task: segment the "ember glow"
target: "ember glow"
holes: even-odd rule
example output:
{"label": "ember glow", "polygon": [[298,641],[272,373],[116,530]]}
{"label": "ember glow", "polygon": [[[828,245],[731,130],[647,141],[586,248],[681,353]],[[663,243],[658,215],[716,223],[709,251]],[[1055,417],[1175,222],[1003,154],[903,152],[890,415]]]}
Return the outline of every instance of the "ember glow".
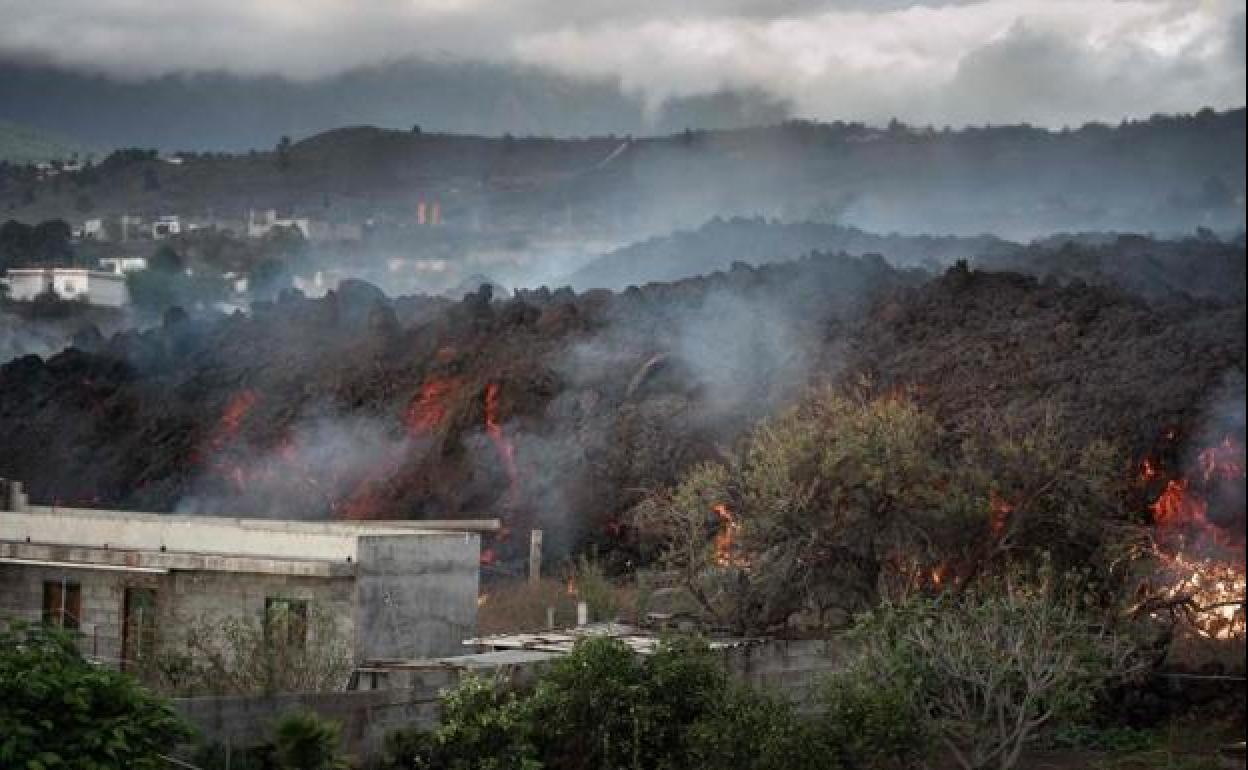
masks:
{"label": "ember glow", "polygon": [[718,529],[714,537],[713,544],[715,555],[715,563],[720,567],[737,566],[741,563],[735,553],[735,538],[739,525],[734,515],[725,504],[720,503],[711,508],[718,520]]}
{"label": "ember glow", "polygon": [[1004,532],[1010,515],[1014,509],[1014,505],[1010,503],[993,492],[990,496],[990,512],[989,525],[992,532],[995,536],[1001,536]]}
{"label": "ember glow", "polygon": [[[1174,611],[1182,615],[1196,635],[1212,639],[1242,639],[1245,635],[1245,572],[1243,490],[1245,475],[1244,450],[1241,443],[1229,436],[1198,454],[1194,474],[1169,478],[1150,507],[1154,525],[1154,551],[1159,567],[1156,577],[1162,583],[1159,594]],[[1147,483],[1164,477],[1157,463],[1146,459],[1141,467],[1140,480]]]}

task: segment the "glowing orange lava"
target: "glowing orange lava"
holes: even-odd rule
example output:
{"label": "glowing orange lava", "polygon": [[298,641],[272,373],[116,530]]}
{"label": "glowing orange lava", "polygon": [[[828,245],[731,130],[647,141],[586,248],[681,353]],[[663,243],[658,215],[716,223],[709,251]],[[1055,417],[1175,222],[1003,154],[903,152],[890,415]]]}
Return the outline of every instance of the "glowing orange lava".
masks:
{"label": "glowing orange lava", "polygon": [[407,409],[404,420],[410,434],[414,436],[424,435],[433,432],[442,424],[448,413],[447,400],[459,385],[458,380],[451,378],[435,378],[425,381],[418,394],[412,399]]}
{"label": "glowing orange lava", "polygon": [[509,485],[504,501],[505,507],[511,507],[517,502],[519,491],[519,476],[515,460],[514,447],[503,431],[499,417],[499,400],[501,389],[497,383],[488,383],[485,393],[485,421],[486,431],[495,447],[508,477]]}

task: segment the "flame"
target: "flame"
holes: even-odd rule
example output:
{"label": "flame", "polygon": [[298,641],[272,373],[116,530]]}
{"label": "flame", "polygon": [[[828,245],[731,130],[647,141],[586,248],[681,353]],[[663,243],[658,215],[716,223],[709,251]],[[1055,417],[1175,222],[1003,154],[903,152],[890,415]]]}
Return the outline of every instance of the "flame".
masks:
{"label": "flame", "polygon": [[941,587],[944,581],[947,570],[947,565],[943,564],[939,564],[931,569],[930,576],[932,585],[938,588]]}
{"label": "flame", "polygon": [[739,525],[734,515],[724,503],[713,505],[712,509],[718,520],[718,529],[714,537],[713,544],[716,564],[721,567],[740,566],[743,561],[735,555],[735,538]]}
{"label": "flame", "polygon": [[[1155,578],[1163,583],[1160,593],[1161,598],[1174,601],[1187,620],[1187,626],[1199,636],[1217,640],[1242,639],[1245,635],[1245,600],[1246,588],[1242,523],[1244,511],[1238,511],[1239,526],[1231,529],[1221,526],[1209,517],[1211,505],[1217,503],[1220,487],[1227,482],[1242,484],[1245,476],[1244,448],[1233,437],[1227,436],[1217,444],[1198,453],[1195,474],[1169,478],[1150,507],[1155,529],[1154,555],[1159,567]],[[1141,464],[1140,480],[1147,482],[1162,478],[1161,469],[1149,458]],[[1171,439],[1177,434],[1172,428],[1166,438]]]}
{"label": "flame", "polygon": [[574,576],[569,575],[566,582],[566,594],[571,597],[576,597],[578,594],[578,587]]}
{"label": "flame", "polygon": [[1001,536],[1004,532],[1010,515],[1014,510],[1015,506],[999,496],[994,490],[990,495],[989,507],[990,511],[989,525],[994,536]]}
{"label": "flame", "polygon": [[485,393],[485,423],[487,433],[494,444],[506,472],[509,482],[508,490],[504,500],[505,507],[509,508],[514,505],[518,497],[519,477],[515,460],[514,447],[504,433],[499,418],[499,398],[501,389],[498,383],[488,383]]}

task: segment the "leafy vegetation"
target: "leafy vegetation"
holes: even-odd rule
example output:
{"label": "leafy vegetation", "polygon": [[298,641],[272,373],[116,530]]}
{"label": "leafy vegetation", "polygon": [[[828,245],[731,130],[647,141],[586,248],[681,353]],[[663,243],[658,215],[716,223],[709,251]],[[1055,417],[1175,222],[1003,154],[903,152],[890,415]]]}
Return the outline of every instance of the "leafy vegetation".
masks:
{"label": "leafy vegetation", "polygon": [[[517,693],[480,678],[468,678],[444,696],[443,723],[432,733],[401,731],[389,736],[385,767],[394,769],[499,770],[511,768],[558,770],[673,770],[710,766],[719,770],[766,770],[862,767],[878,760],[883,768],[896,757],[914,757],[921,748],[922,732],[899,721],[909,714],[883,705],[879,689],[842,689],[833,694],[835,719],[799,715],[787,701],[734,683],[705,643],[691,638],[666,639],[652,656],[641,659],[619,640],[595,638],[581,641],[570,655],[554,663],[530,692]],[[851,736],[870,721],[867,741]],[[888,735],[888,743],[874,744],[872,736]]]}
{"label": "leafy vegetation", "polygon": [[178,636],[165,640],[143,668],[142,677],[160,691],[179,696],[266,694],[286,692],[317,692],[337,690],[344,686],[351,667],[349,640],[337,625],[332,614],[323,607],[310,603],[306,615],[298,616],[283,608],[272,608],[264,622],[234,617],[225,618],[203,617],[183,621]]}
{"label": "leafy vegetation", "polygon": [[192,734],[165,699],[148,691],[132,677],[85,661],[71,636],[57,629],[12,623],[0,632],[0,766],[25,770],[155,770],[168,767],[162,756]]}
{"label": "leafy vegetation", "polygon": [[1119,513],[1116,452],[1099,441],[1077,448],[1063,441],[1056,418],[1024,429],[1002,419],[970,437],[951,434],[904,395],[845,394],[829,388],[817,391],[800,405],[757,428],[730,462],[698,465],[674,488],[657,492],[635,509],[636,526],[713,622],[747,633],[784,627],[797,613],[815,613],[821,625],[847,623],[854,613],[871,608],[883,598],[971,586],[987,568],[1052,556],[1063,566],[1088,563],[1106,544],[1105,530]]}

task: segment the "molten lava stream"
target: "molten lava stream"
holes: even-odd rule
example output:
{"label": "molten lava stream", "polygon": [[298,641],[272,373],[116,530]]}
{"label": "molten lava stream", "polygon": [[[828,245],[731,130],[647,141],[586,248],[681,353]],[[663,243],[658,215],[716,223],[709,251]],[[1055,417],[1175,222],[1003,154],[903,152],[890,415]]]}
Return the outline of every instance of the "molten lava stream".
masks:
{"label": "molten lava stream", "polygon": [[456,378],[444,378],[434,377],[423,383],[419,392],[411,401],[406,412],[404,420],[410,434],[414,437],[429,434],[442,425],[448,413],[447,401],[460,384]]}
{"label": "molten lava stream", "polygon": [[519,476],[515,460],[514,447],[504,433],[498,416],[499,406],[500,386],[496,383],[488,383],[485,393],[485,420],[486,430],[497,451],[508,478],[509,484],[504,500],[505,508],[511,509],[519,499]]}

